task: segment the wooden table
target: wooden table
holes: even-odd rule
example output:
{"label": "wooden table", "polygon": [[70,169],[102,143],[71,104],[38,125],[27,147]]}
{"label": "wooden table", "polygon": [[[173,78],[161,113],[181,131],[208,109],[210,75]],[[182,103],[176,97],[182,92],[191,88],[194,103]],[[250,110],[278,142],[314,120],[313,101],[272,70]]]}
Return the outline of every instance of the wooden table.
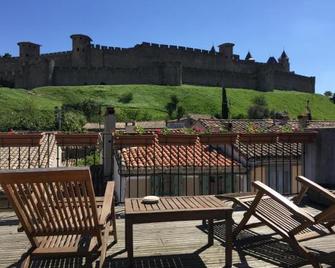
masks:
{"label": "wooden table", "polygon": [[125,231],[126,241],[126,249],[128,253],[128,258],[131,264],[133,261],[133,224],[160,222],[198,220],[208,220],[208,244],[213,245],[214,234],[213,221],[215,219],[225,219],[226,235],[226,246],[225,250],[226,258],[226,267],[230,267],[232,263],[232,214],[233,210],[231,206],[214,196],[192,196],[170,197],[161,197],[159,202],[156,204],[143,204],[141,198],[129,198],[125,199],[125,217],[126,227]]}

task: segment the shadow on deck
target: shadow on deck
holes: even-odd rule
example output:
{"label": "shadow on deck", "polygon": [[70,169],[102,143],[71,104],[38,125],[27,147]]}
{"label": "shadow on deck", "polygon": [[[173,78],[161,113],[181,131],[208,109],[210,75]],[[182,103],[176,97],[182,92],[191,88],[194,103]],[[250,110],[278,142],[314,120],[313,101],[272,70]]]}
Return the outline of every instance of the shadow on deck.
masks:
{"label": "shadow on deck", "polygon": [[[200,224],[200,221],[190,221],[186,222],[172,222],[137,225],[134,226],[134,268],[156,268],[222,267],[225,262],[225,229],[224,222],[216,222],[214,228],[216,238],[213,246],[207,247],[207,227]],[[300,257],[284,242],[269,229],[265,227],[258,227],[251,230],[242,231],[235,242],[233,254],[233,267],[311,267],[304,259]],[[0,235],[1,239],[0,254],[0,267],[17,267],[18,261],[30,245],[24,233],[17,233],[17,220],[13,212],[8,211],[0,213]],[[125,268],[129,266],[125,250],[124,235],[124,219],[117,219],[117,228],[119,240],[117,244],[110,246],[104,267],[119,268]],[[319,257],[324,267],[335,267],[335,247],[334,236],[329,236],[305,242],[305,246],[312,249]],[[81,267],[86,261],[81,258],[52,259],[34,260],[31,267],[47,268],[52,267]],[[239,222],[243,215],[242,210],[234,213],[234,222]],[[119,208],[119,213],[122,214],[122,208]],[[96,261],[93,266],[94,268],[98,262]]]}

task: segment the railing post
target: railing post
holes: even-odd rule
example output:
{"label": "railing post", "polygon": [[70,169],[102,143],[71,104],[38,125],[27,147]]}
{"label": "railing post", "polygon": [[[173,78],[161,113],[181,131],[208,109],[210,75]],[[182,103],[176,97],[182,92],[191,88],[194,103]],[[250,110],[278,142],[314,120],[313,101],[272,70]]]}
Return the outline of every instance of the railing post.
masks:
{"label": "railing post", "polygon": [[113,139],[112,134],[115,130],[116,126],[116,122],[115,111],[113,107],[107,107],[105,115],[105,119],[103,137],[103,161],[104,177],[105,181],[114,179],[113,178],[114,164]]}

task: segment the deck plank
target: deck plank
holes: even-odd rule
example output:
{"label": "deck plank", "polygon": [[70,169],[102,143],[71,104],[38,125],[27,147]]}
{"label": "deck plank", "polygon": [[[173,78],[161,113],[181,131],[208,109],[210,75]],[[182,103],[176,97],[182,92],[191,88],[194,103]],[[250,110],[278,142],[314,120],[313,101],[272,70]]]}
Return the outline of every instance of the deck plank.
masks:
{"label": "deck plank", "polygon": [[[206,248],[207,238],[206,228],[201,226],[201,221],[188,221],[184,222],[170,222],[143,224],[134,225],[134,252],[136,267],[157,267],[161,268],[170,267],[222,267],[225,262],[224,233],[224,223],[218,221],[214,227],[216,239],[213,246]],[[308,265],[304,265],[305,261],[299,257],[282,241],[266,227],[259,227],[248,231],[243,231],[239,237],[233,252],[233,267],[273,267],[293,265],[300,267],[312,267]],[[29,242],[24,233],[17,233],[17,227],[18,221],[13,211],[0,211],[0,267],[14,266],[29,246]],[[108,250],[105,267],[122,268],[127,267],[126,251],[124,253],[125,240],[124,227],[124,219],[117,219],[117,229],[119,242]],[[304,245],[323,253],[331,253],[320,256],[324,267],[335,267],[335,244],[333,235],[304,242]],[[75,267],[83,260],[69,259],[57,259],[37,262],[37,267]],[[237,223],[243,216],[243,211],[234,212],[234,219]],[[117,213],[121,216],[124,212],[124,207],[117,207]],[[251,243],[245,243],[245,239]]]}

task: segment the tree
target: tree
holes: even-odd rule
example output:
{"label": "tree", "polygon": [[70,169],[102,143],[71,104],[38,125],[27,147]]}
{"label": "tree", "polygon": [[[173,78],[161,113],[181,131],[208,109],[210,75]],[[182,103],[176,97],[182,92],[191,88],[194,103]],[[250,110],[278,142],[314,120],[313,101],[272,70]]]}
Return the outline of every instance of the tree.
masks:
{"label": "tree", "polygon": [[167,112],[170,119],[173,119],[173,115],[176,111],[177,112],[178,105],[179,101],[178,97],[175,95],[171,95],[170,98],[170,102],[168,102],[165,106],[165,108]]}
{"label": "tree", "polygon": [[178,120],[182,118],[184,116],[185,112],[185,110],[183,106],[179,106],[177,107],[176,116]]}
{"label": "tree", "polygon": [[264,96],[258,96],[253,99],[253,105],[250,106],[248,110],[248,118],[251,119],[261,119],[268,118],[270,114],[266,100]]}
{"label": "tree", "polygon": [[69,111],[75,112],[79,112],[85,115],[86,119],[91,122],[94,121],[99,121],[100,112],[101,108],[101,103],[98,102],[92,99],[87,99],[80,102],[63,104],[61,109],[65,112],[71,112]]}
{"label": "tree", "polygon": [[173,114],[175,110],[175,105],[172,103],[170,102],[166,104],[165,108],[167,111],[169,118],[172,119]]}
{"label": "tree", "polygon": [[69,112],[64,113],[64,117],[62,125],[62,129],[63,131],[76,132],[82,132],[84,126],[86,122],[86,120],[84,116],[80,113],[71,111]]}
{"label": "tree", "polygon": [[324,95],[330,98],[331,96],[332,98],[332,92],[330,91],[326,91],[325,90]]}
{"label": "tree", "polygon": [[226,90],[223,86],[222,91],[222,118],[224,119],[228,119],[229,117],[229,107],[228,100],[226,92]]}

